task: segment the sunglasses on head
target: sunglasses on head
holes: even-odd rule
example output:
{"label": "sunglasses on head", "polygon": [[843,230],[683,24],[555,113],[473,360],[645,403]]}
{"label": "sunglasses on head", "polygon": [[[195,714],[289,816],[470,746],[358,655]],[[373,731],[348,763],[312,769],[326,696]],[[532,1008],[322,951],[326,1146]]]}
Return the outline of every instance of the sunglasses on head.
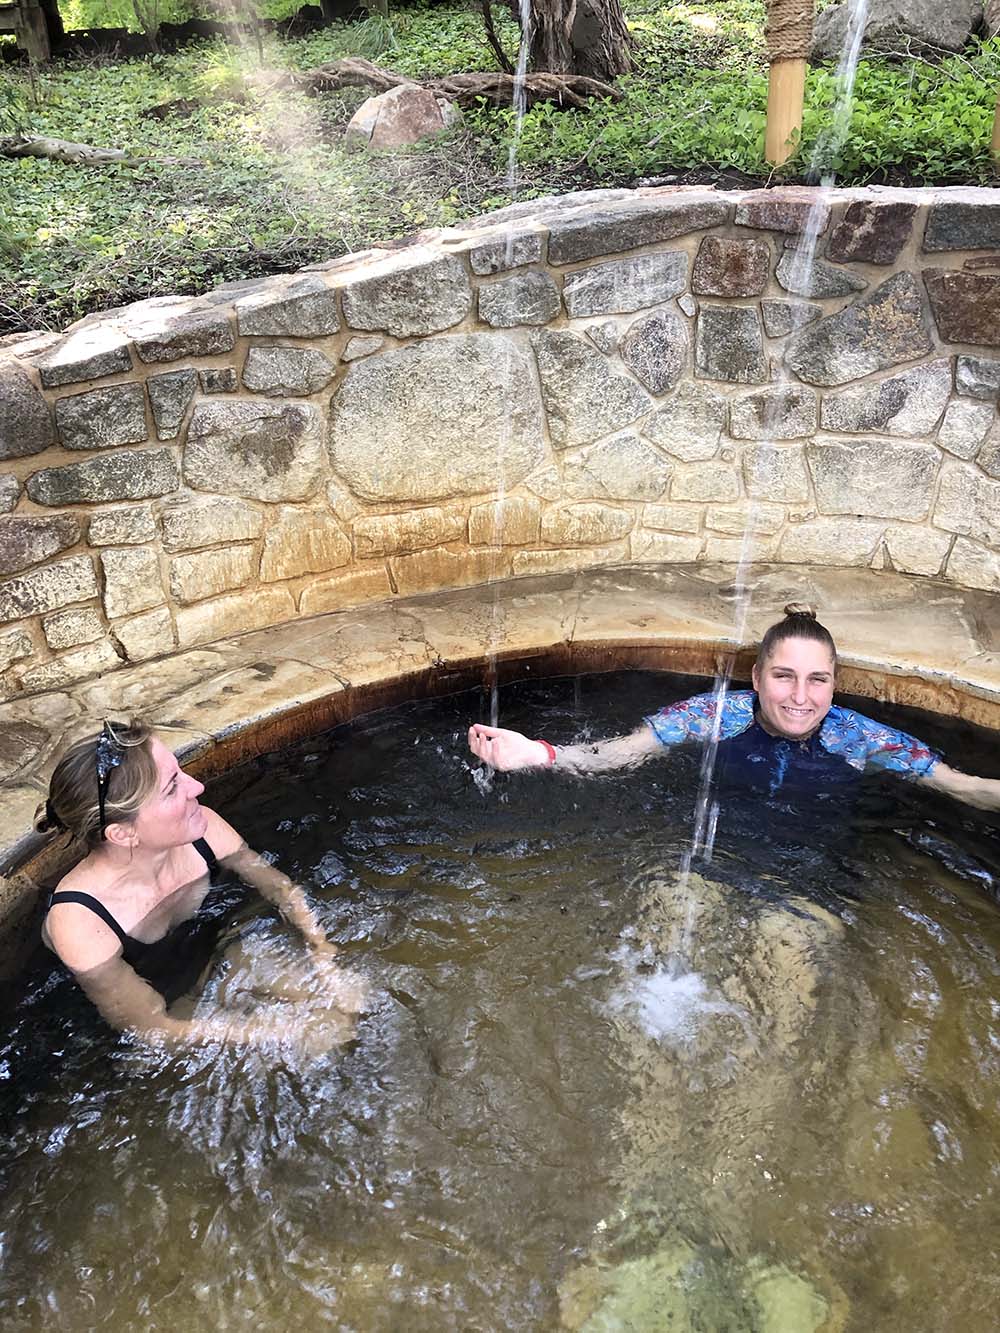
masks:
{"label": "sunglasses on head", "polygon": [[112,771],[122,763],[125,755],[125,749],[115,735],[109,723],[105,720],[95,750],[95,769],[97,781],[100,829],[102,840],[106,830],[106,799]]}

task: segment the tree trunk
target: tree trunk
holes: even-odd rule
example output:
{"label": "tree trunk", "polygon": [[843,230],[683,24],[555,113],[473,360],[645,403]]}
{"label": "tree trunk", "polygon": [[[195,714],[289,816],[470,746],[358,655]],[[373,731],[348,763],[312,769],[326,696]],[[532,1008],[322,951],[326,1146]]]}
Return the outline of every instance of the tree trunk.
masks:
{"label": "tree trunk", "polygon": [[573,73],[607,82],[631,70],[630,46],[631,42],[619,0],[528,0],[530,8],[530,65],[533,70],[566,74]]}
{"label": "tree trunk", "polygon": [[986,35],[990,37],[997,36],[1000,32],[1000,0],[986,0],[984,17],[985,23]]}
{"label": "tree trunk", "polygon": [[64,39],[64,27],[58,7],[57,0],[39,0],[40,6],[44,14],[50,44],[54,48]]}

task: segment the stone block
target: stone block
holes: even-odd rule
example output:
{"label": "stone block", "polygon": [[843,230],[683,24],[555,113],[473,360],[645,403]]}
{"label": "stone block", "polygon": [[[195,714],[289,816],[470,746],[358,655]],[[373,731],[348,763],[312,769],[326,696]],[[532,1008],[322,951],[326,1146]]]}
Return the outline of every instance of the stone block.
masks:
{"label": "stone block", "polygon": [[238,545],[200,551],[194,554],[179,555],[172,558],[169,565],[169,585],[171,597],[182,604],[194,603],[230,590],[244,587],[256,579],[257,563],[255,548],[249,545]]}
{"label": "stone block", "polygon": [[1000,360],[996,360],[963,356],[956,358],[956,389],[959,394],[993,402],[1000,396]]}
{"label": "stone block", "polygon": [[182,551],[220,544],[249,541],[259,537],[263,530],[263,515],[261,511],[239,500],[220,498],[186,500],[164,510],[161,518],[164,548],[168,551]]}
{"label": "stone block", "polygon": [[990,200],[967,202],[939,198],[931,205],[922,246],[925,252],[933,252],[1000,249],[1000,203]]}
{"label": "stone block", "polygon": [[715,532],[740,538],[748,529],[753,536],[769,536],[778,533],[784,521],[785,512],[782,506],[764,503],[744,504],[725,506],[712,505],[705,511],[705,527]]}
{"label": "stone block", "polygon": [[239,380],[236,370],[231,367],[214,367],[198,371],[198,376],[202,390],[207,395],[236,392],[239,387]]}
{"label": "stone block", "polygon": [[223,312],[211,309],[191,309],[170,313],[169,308],[149,309],[153,302],[142,302],[139,310],[125,321],[126,331],[132,335],[139,359],[147,364],[166,363],[189,357],[214,356],[232,351],[235,346],[235,336],[229,320]]}
{"label": "stone block", "polygon": [[946,567],[946,577],[965,587],[984,589],[990,591],[1000,591],[1000,554],[961,537],[956,540]]}
{"label": "stone block", "polygon": [[813,389],[781,386],[762,390],[744,397],[732,399],[730,406],[730,434],[736,439],[765,440],[778,440],[802,438],[814,434],[817,423],[817,398]]}
{"label": "stone block", "polygon": [[86,556],[72,556],[19,576],[0,582],[0,624],[35,615],[42,615],[75,603],[98,597],[98,587],[92,560]]}
{"label": "stone block", "polygon": [[386,339],[380,336],[368,337],[356,336],[349,339],[341,355],[341,359],[345,362],[350,362],[375,353],[381,350],[386,344]]}
{"label": "stone block", "polygon": [[154,541],[156,536],[156,525],[150,506],[141,505],[130,507],[121,507],[111,510],[99,511],[91,515],[88,531],[88,542],[93,546],[142,544]]}
{"label": "stone block", "polygon": [[809,229],[814,209],[817,235],[825,232],[829,224],[830,206],[816,191],[808,188],[789,187],[750,192],[736,205],[735,220],[737,225],[792,234],[804,233]]}
{"label": "stone block", "polygon": [[528,496],[505,496],[498,502],[489,502],[472,507],[469,515],[468,540],[471,546],[511,546],[537,543],[539,539],[541,508],[538,499]]}
{"label": "stone block", "polygon": [[260,572],[261,580],[266,583],[288,579],[311,573],[323,573],[347,564],[352,556],[351,542],[333,515],[322,511],[282,508],[277,521],[266,527]]}
{"label": "stone block", "polygon": [[975,457],[995,422],[996,414],[992,404],[954,399],[948,406],[937,437],[938,444],[948,452],[960,458],[971,459]]}
{"label": "stone block", "polygon": [[754,563],[768,563],[775,559],[778,543],[774,538],[764,538],[759,534],[751,534],[748,538],[715,536],[708,532],[701,558],[704,563],[737,565],[744,561],[750,561]]}
{"label": "stone block", "polygon": [[37,691],[58,689],[64,686],[105,672],[121,665],[121,661],[110,641],[106,639],[66,653],[48,662],[26,669],[21,678],[22,687],[26,690]]}
{"label": "stone block", "polygon": [[917,207],[916,203],[857,201],[850,204],[841,220],[834,228],[826,252],[827,258],[838,263],[861,261],[881,265],[894,264],[910,238]]}
{"label": "stone block", "polygon": [[663,395],[675,387],[687,367],[689,350],[688,326],[681,317],[669,312],[658,312],[633,322],[620,341],[619,350],[622,360],[646,388],[654,395]]}
{"label": "stone block", "polygon": [[568,503],[547,510],[542,514],[541,529],[541,541],[558,546],[579,546],[603,544],[620,540],[630,532],[635,523],[635,515],[631,510],[595,503]]}
{"label": "stone block", "polygon": [[77,544],[83,528],[79,517],[72,515],[32,516],[7,516],[0,519],[0,576],[19,572]]}
{"label": "stone block", "polygon": [[691,383],[682,383],[668,402],[646,421],[642,432],[658,446],[683,461],[699,461],[713,457],[717,451],[728,410],[726,398],[707,386]]}
{"label": "stone block", "polygon": [[332,612],[377,602],[391,598],[392,592],[386,567],[383,562],[373,562],[370,567],[357,566],[345,573],[329,575],[317,579],[305,587],[300,596],[299,609],[301,615],[306,616]]}
{"label": "stone block", "polygon": [[920,436],[932,433],[946,408],[951,390],[951,364],[947,358],[933,361],[873,383],[864,384],[824,396],[821,413],[821,423],[824,430],[851,433],[878,431],[894,436]]}
{"label": "stone block", "polygon": [[177,638],[181,648],[214,641],[293,620],[296,615],[295,603],[290,591],[284,587],[259,587],[252,590],[226,595],[179,609],[176,614]]}
{"label": "stone block", "polygon": [[889,525],[885,530],[884,538],[887,552],[893,568],[899,572],[934,577],[940,573],[953,539],[949,535],[921,525]]}
{"label": "stone block", "polygon": [[119,332],[107,326],[95,325],[68,332],[40,355],[31,358],[39,373],[43,387],[54,388],[94,380],[108,375],[131,372],[132,366],[127,341]]}
{"label": "stone block", "polygon": [[479,288],[478,295],[479,316],[482,321],[496,328],[509,328],[521,325],[542,325],[559,315],[561,308],[559,294],[555,284],[547,273],[533,271],[516,275]]}
{"label": "stone block", "polygon": [[42,394],[23,371],[9,362],[0,362],[0,460],[29,456],[43,451],[55,442],[55,432],[50,408]]}
{"label": "stone block", "polygon": [[821,318],[824,312],[822,306],[804,301],[792,301],[777,299],[768,299],[761,302],[761,307],[765,330],[768,337],[773,338],[781,337]]}
{"label": "stone block", "polygon": [[929,513],[941,457],[933,446],[914,443],[898,444],[886,439],[839,441],[817,437],[806,448],[820,511],[827,514],[848,514],[885,518],[923,519]]}
{"label": "stone block", "polygon": [[717,236],[707,236],[701,242],[692,273],[691,289],[697,295],[728,297],[749,297],[763,294],[770,276],[771,248],[767,242],[754,239],[730,239]]}
{"label": "stone block", "polygon": [[[511,569],[511,557],[509,553],[490,548],[455,553],[441,547],[390,558],[392,580],[400,596],[410,596],[421,592],[472,586],[485,583],[509,576]],[[515,557],[523,556],[524,552],[514,552]]]}
{"label": "stone block", "polygon": [[324,470],[320,413],[310,404],[275,404],[229,399],[196,404],[189,427],[183,457],[184,479],[192,488],[272,502],[308,499],[317,489]]}
{"label": "stone block", "polygon": [[32,656],[34,650],[32,642],[28,633],[21,629],[17,629],[0,634],[0,672],[4,672],[15,662]]}
{"label": "stone block", "polygon": [[171,450],[165,448],[139,451],[121,450],[109,455],[61,467],[42,469],[30,476],[26,485],[29,497],[37,504],[54,507],[69,504],[99,503],[121,500],[137,500],[161,496],[178,489],[180,478],[176,460]]}
{"label": "stone block", "polygon": [[594,444],[574,455],[566,455],[563,463],[564,495],[572,499],[654,501],[665,495],[673,468],[659,452],[631,431]]}
{"label": "stone block", "polygon": [[586,331],[588,336],[597,348],[607,356],[611,356],[617,351],[621,335],[621,331],[618,324],[614,321],[609,320],[599,324],[589,326]]}
{"label": "stone block", "polygon": [[428,507],[416,510],[358,518],[354,523],[353,530],[356,556],[360,559],[376,556],[403,554],[464,539],[466,534],[466,520],[463,514],[438,507]]}
{"label": "stone block", "polygon": [[937,502],[932,520],[937,527],[995,549],[1000,547],[1000,481],[990,480],[974,467],[961,463],[946,462],[942,470]]}
{"label": "stone block", "polygon": [[472,310],[473,294],[469,278],[462,261],[455,256],[409,261],[394,257],[393,265],[384,272],[352,283],[343,290],[343,307],[347,323],[354,329],[386,332],[397,337],[429,334],[442,331],[462,321]]}
{"label": "stone block", "polygon": [[186,410],[194,395],[197,384],[197,372],[192,369],[184,369],[150,377],[147,386],[157,433],[160,439],[172,439],[177,435]]}
{"label": "stone block", "polygon": [[991,478],[1000,479],[1000,428],[994,426],[981,446],[976,458],[979,467]]}
{"label": "stone block", "polygon": [[11,513],[16,507],[21,494],[21,483],[13,474],[5,473],[0,473],[0,515]]}
{"label": "stone block", "polygon": [[693,563],[699,559],[705,540],[700,536],[687,536],[658,531],[639,529],[631,537],[630,558],[633,563],[678,564]]}
{"label": "stone block", "polygon": [[42,624],[43,632],[49,647],[56,651],[95,642],[105,636],[105,628],[103,622],[95,609],[91,607],[82,607],[54,613],[44,618]]}
{"label": "stone block", "polygon": [[769,363],[764,351],[760,318],[756,309],[751,307],[701,305],[697,322],[695,364],[697,377],[739,383],[763,383],[769,379]]}
{"label": "stone block", "polygon": [[740,494],[739,478],[733,468],[720,462],[713,461],[679,465],[675,471],[670,485],[670,500],[676,501],[712,502],[736,500]]}
{"label": "stone block", "polygon": [[329,440],[330,461],[338,477],[359,498],[379,502],[419,502],[513,488],[543,460],[542,408],[536,384],[525,354],[505,334],[458,334],[417,344],[352,363],[332,401]]}
{"label": "stone block", "polygon": [[789,366],[800,379],[812,384],[827,386],[838,385],[928,354],[933,348],[916,279],[908,271],[892,276],[874,290],[839,312],[801,330],[789,345],[786,359]]}
{"label": "stone block", "polygon": [[318,349],[276,346],[252,346],[248,352],[243,371],[243,384],[246,389],[273,397],[308,396],[324,388],[335,375],[335,365]]}
{"label": "stone block", "polygon": [[694,534],[700,532],[703,513],[702,505],[693,504],[646,504],[642,510],[641,521],[643,528],[674,533]]}
{"label": "stone block", "polygon": [[567,311],[573,318],[605,314],[631,312],[661,304],[680,294],[686,287],[689,258],[683,251],[666,251],[606,262],[568,275],[564,282],[563,297]]}
{"label": "stone block", "polygon": [[573,572],[602,566],[627,563],[629,559],[629,545],[626,541],[606,546],[594,546],[571,549],[519,550],[512,553],[512,574],[517,577]]}
{"label": "stone block", "polygon": [[742,460],[744,480],[748,496],[776,502],[799,503],[807,500],[810,493],[804,451],[801,446],[783,447],[763,444],[744,448]]}
{"label": "stone block", "polygon": [[677,303],[684,314],[690,318],[694,318],[697,313],[698,308],[698,304],[690,294],[685,293],[678,298]]}
{"label": "stone block", "polygon": [[104,449],[122,445],[141,443],[147,439],[144,390],[141,384],[125,383],[60,398],[55,405],[56,422],[60,440],[65,448],[76,450]]}
{"label": "stone block", "polygon": [[155,551],[144,547],[102,550],[100,557],[104,578],[103,600],[105,612],[109,619],[129,615],[163,603],[166,599],[161,579],[158,559]]}
{"label": "stone block", "polygon": [[584,444],[621,429],[649,410],[652,404],[646,393],[628,376],[612,367],[604,356],[577,335],[563,331],[542,331],[532,337],[552,443],[558,450]]}
{"label": "stone block", "polygon": [[983,273],[930,269],[922,271],[936,325],[942,339],[948,342],[1000,347],[1000,276]]}
{"label": "stone block", "polygon": [[529,475],[524,481],[524,485],[535,495],[542,499],[553,503],[562,498],[563,492],[563,486],[561,473],[554,465],[548,464]]}
{"label": "stone block", "polygon": [[341,522],[346,524],[350,522],[361,512],[361,508],[349,491],[336,481],[330,481],[327,486],[326,492],[327,502],[331,510]]}
{"label": "stone block", "polygon": [[869,284],[865,279],[847,269],[840,268],[815,257],[811,250],[801,251],[794,248],[786,248],[782,254],[776,269],[776,279],[783,289],[795,295],[816,299],[834,298],[865,290]]}
{"label": "stone block", "polygon": [[149,660],[172,652],[177,644],[169,609],[164,606],[141,614],[130,619],[114,622],[113,632],[128,661],[135,663]]}
{"label": "stone block", "polygon": [[537,232],[513,233],[475,245],[468,253],[473,273],[480,276],[487,276],[516,267],[542,262],[543,236]]}
{"label": "stone block", "polygon": [[785,563],[825,564],[852,567],[867,567],[873,559],[881,541],[883,525],[859,518],[831,519],[818,519],[790,528],[781,539],[777,551],[778,561]]}
{"label": "stone block", "polygon": [[585,208],[575,215],[556,216],[549,226],[548,258],[551,264],[562,265],[670,240],[689,233],[723,225],[730,217],[730,206],[721,200],[687,200],[676,198],[671,200],[629,203],[603,209]]}
{"label": "stone block", "polygon": [[291,279],[272,279],[263,287],[236,302],[235,307],[238,331],[241,336],[322,337],[338,332],[340,324],[335,293],[317,276],[303,275]]}

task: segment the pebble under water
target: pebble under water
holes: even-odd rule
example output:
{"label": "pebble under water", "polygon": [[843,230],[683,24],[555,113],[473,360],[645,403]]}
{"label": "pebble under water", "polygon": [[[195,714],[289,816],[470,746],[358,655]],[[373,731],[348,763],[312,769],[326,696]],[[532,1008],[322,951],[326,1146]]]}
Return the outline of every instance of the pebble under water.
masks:
{"label": "pebble under water", "polygon": [[[347,1045],[325,1050],[289,996],[274,1001],[287,1037],[260,1051],[147,1052],[112,1032],[43,951],[27,970],[0,1030],[3,1220],[0,1236],[0,1320],[4,1329],[306,1329],[367,1330],[652,1329],[785,1333],[815,1330],[994,1330],[1000,1296],[1000,822],[885,778],[867,781],[854,820],[818,799],[797,808],[727,800],[720,814],[712,863],[696,860],[685,890],[678,872],[691,838],[699,755],[675,753],[630,772],[580,781],[545,773],[483,777],[466,751],[465,731],[489,706],[478,693],[385,711],[229,773],[204,798],[308,889],[347,966],[370,985],[370,1006]],[[642,715],[703,685],[680,677],[627,673],[516,686],[501,692],[501,723],[560,742],[630,730]],[[301,944],[266,905],[247,893],[229,913],[193,1009],[267,995],[270,980],[301,968]],[[995,740],[970,728],[856,701],[858,707],[936,743],[957,766],[995,774]],[[673,953],[689,914],[693,924],[690,957]]]}

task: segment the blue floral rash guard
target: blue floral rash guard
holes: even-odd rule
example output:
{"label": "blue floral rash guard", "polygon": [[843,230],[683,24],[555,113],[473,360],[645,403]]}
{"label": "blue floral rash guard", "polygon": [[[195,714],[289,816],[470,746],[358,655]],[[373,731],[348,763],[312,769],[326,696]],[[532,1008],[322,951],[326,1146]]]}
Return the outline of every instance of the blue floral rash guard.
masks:
{"label": "blue floral rash guard", "polygon": [[711,737],[718,726],[720,777],[776,795],[782,790],[835,789],[853,785],[867,767],[913,778],[931,773],[939,758],[918,739],[847,708],[832,705],[820,728],[806,739],[796,740],[773,736],[761,727],[755,713],[756,693],[749,690],[728,692],[721,703],[715,694],[702,694],[670,705],[645,719],[665,747],[703,742]]}

